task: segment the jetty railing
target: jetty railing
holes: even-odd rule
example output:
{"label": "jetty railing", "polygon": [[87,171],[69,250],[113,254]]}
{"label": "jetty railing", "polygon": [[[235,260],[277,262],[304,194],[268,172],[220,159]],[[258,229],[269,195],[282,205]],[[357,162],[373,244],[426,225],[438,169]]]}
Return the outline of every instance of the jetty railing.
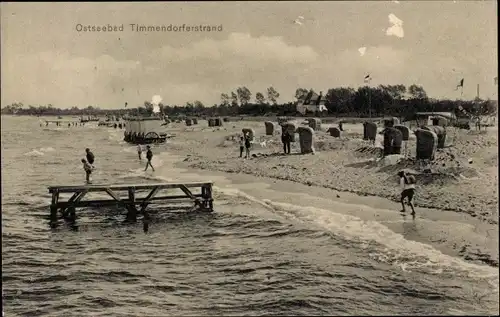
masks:
{"label": "jetty railing", "polygon": [[[113,206],[120,205],[126,208],[127,212],[126,221],[136,221],[138,213],[143,214],[145,218],[149,217],[146,210],[147,206],[154,203],[158,203],[190,201],[194,203],[194,206],[206,211],[213,211],[213,201],[212,192],[213,182],[189,182],[185,183],[162,183],[140,184],[104,184],[72,185],[52,186],[48,187],[49,191],[52,195],[50,210],[50,217],[51,225],[56,226],[60,213],[64,219],[76,220],[76,208],[91,207]],[[90,192],[96,192],[105,193],[113,199],[91,199],[83,200]],[[140,190],[150,190],[148,194],[144,197],[137,197],[135,192]],[[179,189],[183,194],[170,195],[166,193],[160,196],[160,192],[166,192],[175,190]],[[60,195],[64,193],[72,193],[73,195],[67,200],[63,201]],[[190,190],[194,188],[200,188],[200,193],[194,193]],[[123,197],[120,193],[127,192],[127,196]],[[136,209],[140,206],[140,210]]]}

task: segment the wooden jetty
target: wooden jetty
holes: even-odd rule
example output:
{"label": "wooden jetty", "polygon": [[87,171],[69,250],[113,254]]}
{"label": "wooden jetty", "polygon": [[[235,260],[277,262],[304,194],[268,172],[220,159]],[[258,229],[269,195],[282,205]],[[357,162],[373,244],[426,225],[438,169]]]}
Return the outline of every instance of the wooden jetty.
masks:
{"label": "wooden jetty", "polygon": [[[127,221],[136,221],[138,212],[143,214],[145,219],[149,217],[146,210],[148,205],[158,203],[192,201],[196,207],[206,211],[213,211],[213,205],[212,190],[213,182],[169,183],[133,184],[112,184],[61,186],[52,186],[48,187],[49,191],[52,195],[50,219],[52,225],[56,225],[59,218],[59,212],[65,219],[76,220],[76,208],[89,207],[114,206],[122,206],[126,208],[127,212]],[[113,199],[102,199],[82,200],[86,195],[92,192],[106,193]],[[162,191],[171,191],[178,189],[184,193],[180,195],[157,195]],[[150,190],[149,194],[142,198],[136,197],[136,191]],[[62,201],[60,194],[64,193],[73,195],[66,201]],[[201,193],[194,193],[190,190],[194,188],[201,188]],[[121,192],[128,192],[127,196],[123,197],[117,194]],[[140,206],[140,210],[136,209]]]}

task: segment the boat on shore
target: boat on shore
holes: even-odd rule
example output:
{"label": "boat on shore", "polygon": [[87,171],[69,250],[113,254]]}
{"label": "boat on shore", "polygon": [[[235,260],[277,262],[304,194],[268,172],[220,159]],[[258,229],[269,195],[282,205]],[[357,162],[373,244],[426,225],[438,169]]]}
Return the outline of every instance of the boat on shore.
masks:
{"label": "boat on shore", "polygon": [[124,141],[129,143],[136,144],[142,144],[165,143],[167,138],[167,133],[163,131],[162,123],[164,123],[164,119],[157,117],[130,117],[126,119],[125,126]]}

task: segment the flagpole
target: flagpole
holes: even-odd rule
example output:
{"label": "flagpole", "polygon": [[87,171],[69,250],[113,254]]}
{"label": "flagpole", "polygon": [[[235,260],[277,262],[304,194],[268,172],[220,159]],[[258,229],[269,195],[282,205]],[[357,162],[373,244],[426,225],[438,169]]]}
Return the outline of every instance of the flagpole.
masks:
{"label": "flagpole", "polygon": [[477,122],[477,127],[480,132],[481,129],[481,122],[480,113],[479,92],[480,86],[481,85],[477,84],[477,89],[476,102]]}
{"label": "flagpole", "polygon": [[372,79],[369,74],[364,77],[364,83],[367,84],[368,90],[368,100],[369,112],[369,116],[370,120],[372,118],[371,103],[371,88],[370,83],[371,85],[371,79]]}
{"label": "flagpole", "polygon": [[369,90],[368,91],[369,111],[369,117],[371,120],[372,116],[371,101],[371,87],[369,82],[368,87]]}

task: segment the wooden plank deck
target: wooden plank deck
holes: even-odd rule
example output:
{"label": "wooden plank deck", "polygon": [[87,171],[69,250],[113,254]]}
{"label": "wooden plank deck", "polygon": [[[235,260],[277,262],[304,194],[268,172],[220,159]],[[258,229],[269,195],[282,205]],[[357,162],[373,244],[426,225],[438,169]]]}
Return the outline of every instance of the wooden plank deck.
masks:
{"label": "wooden plank deck", "polygon": [[[51,209],[51,225],[57,224],[59,211],[65,219],[76,219],[75,208],[98,206],[124,206],[127,210],[127,220],[132,221],[136,221],[137,214],[140,213],[144,215],[145,219],[148,218],[146,209],[149,204],[161,202],[178,203],[187,201],[204,210],[213,211],[213,203],[212,192],[213,182],[209,181],[205,182],[165,183],[127,184],[99,184],[77,185],[56,185],[47,187],[52,196]],[[99,192],[108,194],[112,199],[92,199],[82,200],[89,192]],[[177,189],[184,194],[156,196],[159,192],[168,189]],[[136,190],[150,190],[149,194],[144,197],[136,197]],[[64,202],[59,195],[63,193],[73,193],[71,197]],[[201,193],[192,193],[191,188],[201,188]],[[117,193],[127,191],[128,195],[123,197]],[[141,207],[139,212],[136,208]]]}
{"label": "wooden plank deck", "polygon": [[49,193],[53,193],[56,189],[59,193],[79,191],[82,190],[87,190],[90,192],[103,191],[107,188],[117,191],[124,191],[130,188],[134,188],[136,190],[150,189],[156,187],[161,189],[174,188],[178,188],[180,189],[182,185],[188,188],[193,188],[207,186],[212,186],[214,182],[209,181],[205,182],[197,182],[175,183],[158,183],[136,184],[100,184],[78,185],[56,185],[48,187]]}

